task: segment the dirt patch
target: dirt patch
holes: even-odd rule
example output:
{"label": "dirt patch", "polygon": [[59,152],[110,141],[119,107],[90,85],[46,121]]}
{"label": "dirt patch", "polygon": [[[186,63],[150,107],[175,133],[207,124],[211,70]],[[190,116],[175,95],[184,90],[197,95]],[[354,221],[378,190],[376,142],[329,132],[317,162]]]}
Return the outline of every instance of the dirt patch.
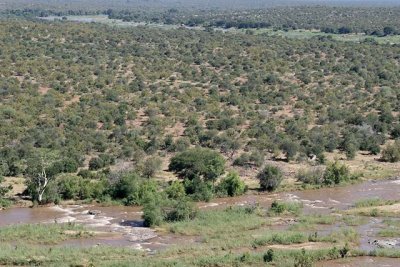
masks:
{"label": "dirt patch", "polygon": [[40,86],[38,90],[38,92],[42,95],[44,95],[48,93],[48,92],[51,88],[44,86]]}
{"label": "dirt patch", "polygon": [[9,193],[10,196],[14,196],[20,194],[26,189],[25,180],[24,178],[20,177],[6,177],[4,183],[3,181],[2,185],[7,186],[11,185],[12,186],[12,190]]}

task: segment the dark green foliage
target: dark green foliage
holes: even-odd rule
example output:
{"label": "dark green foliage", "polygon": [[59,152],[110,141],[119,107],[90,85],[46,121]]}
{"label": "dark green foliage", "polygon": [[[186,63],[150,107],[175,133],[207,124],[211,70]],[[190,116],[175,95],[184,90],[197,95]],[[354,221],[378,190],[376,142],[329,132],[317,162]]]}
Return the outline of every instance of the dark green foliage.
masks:
{"label": "dark green foliage", "polygon": [[283,175],[281,171],[278,167],[274,166],[268,165],[262,171],[258,173],[257,178],[259,181],[261,190],[273,191],[278,188],[278,187],[283,179]]}
{"label": "dark green foliage", "polygon": [[146,200],[148,196],[156,193],[158,189],[157,185],[154,181],[146,180],[138,176],[136,173],[129,172],[127,173],[113,174],[117,176],[111,179],[116,180],[112,186],[110,192],[111,196],[115,199],[120,199],[126,205],[140,205]]}
{"label": "dark green foliage", "polygon": [[270,262],[274,261],[274,251],[273,249],[269,249],[267,252],[267,253],[264,254],[263,257],[264,262]]}
{"label": "dark green foliage", "polygon": [[170,160],[169,169],[176,173],[182,178],[191,180],[197,177],[201,177],[205,181],[209,181],[214,182],[218,177],[224,173],[225,165],[225,161],[223,157],[218,153],[209,149],[201,148],[194,148],[178,154]]}
{"label": "dark green foliage", "polygon": [[184,180],[184,185],[186,194],[188,194],[193,200],[198,201],[206,201],[206,202],[210,201],[213,197],[214,196],[213,191],[213,187],[214,187],[212,183],[202,181],[200,178],[195,178],[191,180],[188,179]]}
{"label": "dark green foliage", "polygon": [[246,186],[244,182],[240,179],[239,175],[235,172],[230,172],[227,176],[223,178],[216,188],[217,192],[223,196],[228,196],[232,197],[236,196],[241,195],[246,191]]}

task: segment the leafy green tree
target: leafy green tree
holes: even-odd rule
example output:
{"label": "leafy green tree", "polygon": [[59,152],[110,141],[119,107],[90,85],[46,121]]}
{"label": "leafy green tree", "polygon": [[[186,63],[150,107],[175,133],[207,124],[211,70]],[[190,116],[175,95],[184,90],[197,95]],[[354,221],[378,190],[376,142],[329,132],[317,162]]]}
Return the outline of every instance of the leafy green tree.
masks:
{"label": "leafy green tree", "polygon": [[201,148],[194,148],[178,154],[171,159],[169,166],[169,170],[175,172],[178,176],[182,178],[191,180],[197,177],[201,178],[205,181],[215,182],[217,178],[223,174],[225,169],[225,160],[219,153],[209,149]]}
{"label": "leafy green tree", "polygon": [[275,166],[267,165],[263,170],[258,173],[257,178],[259,181],[261,190],[273,191],[276,190],[282,181],[283,180],[283,176],[282,172],[279,168]]}

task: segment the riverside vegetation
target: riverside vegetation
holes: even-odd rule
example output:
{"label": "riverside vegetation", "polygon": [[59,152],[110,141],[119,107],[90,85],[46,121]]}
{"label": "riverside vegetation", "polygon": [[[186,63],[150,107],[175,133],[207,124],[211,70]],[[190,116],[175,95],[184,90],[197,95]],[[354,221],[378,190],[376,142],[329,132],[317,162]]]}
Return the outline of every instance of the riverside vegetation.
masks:
{"label": "riverside vegetation", "polygon": [[[295,7],[225,12],[151,9],[145,12],[86,8],[83,1],[82,7],[62,10],[38,8],[24,9],[14,7],[1,12],[0,27],[0,207],[7,207],[28,198],[36,205],[71,202],[110,205],[142,206],[144,225],[170,234],[199,237],[199,244],[175,246],[149,259],[143,252],[120,248],[77,248],[45,247],[73,238],[90,238],[94,232],[76,224],[28,225],[0,227],[0,265],[57,265],[70,264],[123,266],[134,260],[138,266],[193,265],[204,266],[259,265],[269,263],[281,266],[310,266],[315,261],[367,254],[357,249],[359,234],[354,228],[368,217],[387,217],[384,222],[393,228],[378,233],[382,238],[398,235],[397,210],[388,208],[399,200],[368,199],[357,202],[352,209],[327,215],[302,214],[303,206],[298,202],[274,201],[268,210],[252,205],[219,209],[198,209],[197,201],[207,202],[218,197],[232,197],[291,189],[332,187],[357,182],[365,171],[353,167],[360,157],[367,157],[376,167],[393,172],[400,169],[400,48],[399,44],[379,43],[367,36],[397,36],[400,32],[397,8]],[[111,18],[129,21],[185,25],[204,28],[122,27],[92,23],[77,23],[66,20],[44,21],[36,16],[105,14]],[[343,42],[328,36],[295,39],[254,33],[261,28],[284,31],[317,29],[328,34],[362,33],[368,37],[360,42]],[[400,257],[397,249],[375,249],[370,255]],[[345,228],[325,235],[318,235],[321,225],[340,225]],[[275,229],[279,220],[295,220],[294,224],[282,230]],[[13,180],[24,178],[24,189],[15,193]],[[249,31],[216,31],[212,29],[233,27]],[[377,22],[372,26],[366,22],[372,19]],[[311,22],[305,18],[310,15],[315,19]],[[341,14],[347,19],[339,19],[337,14]],[[17,239],[26,242],[14,244]]]}

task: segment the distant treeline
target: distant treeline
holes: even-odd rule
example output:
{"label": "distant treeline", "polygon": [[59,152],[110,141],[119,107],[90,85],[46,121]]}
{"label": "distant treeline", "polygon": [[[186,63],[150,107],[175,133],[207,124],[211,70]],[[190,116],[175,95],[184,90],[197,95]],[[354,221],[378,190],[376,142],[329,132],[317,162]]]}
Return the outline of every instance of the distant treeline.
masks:
{"label": "distant treeline", "polygon": [[159,23],[179,25],[245,29],[272,28],[278,30],[313,29],[321,30],[326,33],[337,34],[360,33],[379,36],[392,35],[400,34],[400,7],[384,8],[327,7],[317,6],[312,7],[303,6],[301,7],[280,7],[258,10],[224,11],[192,11],[174,8],[159,10],[151,9],[147,11],[143,11],[143,9],[133,9],[121,10],[117,9],[95,10],[82,9],[70,10],[35,9],[24,9],[3,11],[3,14],[9,15],[30,17],[64,16],[73,15],[108,15],[110,19],[120,19],[124,21]]}
{"label": "distant treeline", "polygon": [[190,26],[220,27],[225,28],[253,29],[258,28],[272,28],[280,30],[307,29],[317,29],[325,32],[334,34],[363,33],[370,35],[376,35],[380,36],[400,33],[400,8],[366,8],[344,7],[309,7],[303,6],[301,7],[281,7],[259,10],[225,11],[227,12],[215,11],[189,12],[176,9],[170,9],[162,12],[144,13],[141,11],[122,11],[108,10],[104,13],[115,19],[121,19],[125,21],[144,21],[171,24],[182,24]]}

